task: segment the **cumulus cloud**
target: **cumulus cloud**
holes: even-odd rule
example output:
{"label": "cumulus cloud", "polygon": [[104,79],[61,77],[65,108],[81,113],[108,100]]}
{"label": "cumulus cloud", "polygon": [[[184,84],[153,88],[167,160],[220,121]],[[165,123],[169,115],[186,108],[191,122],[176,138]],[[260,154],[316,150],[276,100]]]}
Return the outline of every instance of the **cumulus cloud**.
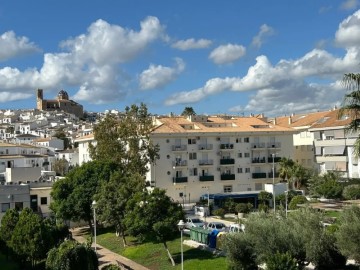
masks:
{"label": "cumulus cloud", "polygon": [[160,65],[154,66],[156,65],[150,65],[148,69],[143,71],[140,75],[139,80],[140,85],[140,89],[145,90],[160,88],[175,80],[180,73],[184,70],[185,64],[183,60],[179,58],[175,58],[176,64],[174,67],[167,67]]}
{"label": "cumulus cloud", "polygon": [[344,10],[351,10],[357,8],[359,4],[358,0],[348,0],[344,1],[341,5],[340,8]]}
{"label": "cumulus cloud", "polygon": [[[25,99],[26,95],[17,95],[18,92],[31,91],[36,88],[55,89],[61,85],[78,87],[79,91],[72,97],[79,101],[86,101],[99,104],[116,101],[122,99],[126,94],[125,86],[127,82],[122,75],[121,64],[128,62],[139,56],[142,52],[148,48],[150,44],[165,37],[164,28],[156,17],[148,17],[141,21],[139,31],[124,28],[120,26],[110,24],[103,20],[98,20],[91,24],[85,33],[76,37],[61,42],[61,46],[65,51],[61,53],[45,53],[43,64],[40,70],[32,69],[21,71],[17,69],[7,67],[0,69],[0,88],[4,91],[11,91],[14,97]],[[12,44],[16,39],[18,44],[24,44],[18,48],[34,49],[35,47],[24,38],[16,38],[10,33],[8,40],[12,40]],[[2,95],[2,101],[10,100],[6,95]],[[0,42],[0,46],[4,44]]]}
{"label": "cumulus cloud", "polygon": [[265,38],[273,35],[274,33],[274,29],[271,27],[265,24],[263,24],[260,28],[260,30],[258,34],[253,38],[252,43],[253,46],[259,48],[261,47],[263,43]]}
{"label": "cumulus cloud", "polygon": [[[322,49],[313,49],[300,58],[292,60],[288,60],[284,59],[273,65],[265,55],[258,56],[254,65],[249,67],[246,75],[242,77],[236,77],[216,78],[210,79],[201,87],[188,91],[183,91],[170,96],[165,101],[165,105],[186,104],[200,101],[210,95],[220,94],[225,91],[254,91],[254,95],[247,105],[243,106],[233,106],[230,110],[262,110],[267,112],[298,111],[308,108],[316,108],[321,109],[319,104],[324,107],[329,108],[331,102],[335,102],[340,100],[344,93],[344,89],[339,87],[337,82],[329,86],[329,82],[335,82],[342,78],[343,74],[357,70],[360,62],[360,50],[357,45],[360,41],[360,10],[351,15],[340,24],[335,36],[335,42],[346,50],[343,57],[336,56]],[[280,107],[276,108],[274,104],[285,104]],[[327,81],[323,86],[319,83],[320,81]]]}
{"label": "cumulus cloud", "polygon": [[172,44],[172,47],[177,49],[184,50],[199,49],[208,48],[212,43],[212,41],[211,40],[203,39],[196,40],[193,38],[189,38],[191,39],[184,40],[180,40]]}
{"label": "cumulus cloud", "polygon": [[30,42],[28,38],[23,36],[21,37],[16,36],[16,35],[13,31],[9,31],[4,33],[0,36],[0,61],[4,61],[14,57],[29,54],[36,52],[38,52],[41,50],[32,42]]}
{"label": "cumulus cloud", "polygon": [[229,44],[225,45],[222,45],[216,48],[210,53],[209,58],[211,60],[216,64],[226,64],[231,63],[239,59],[243,56],[244,56],[246,52],[246,48],[244,46],[235,44]]}

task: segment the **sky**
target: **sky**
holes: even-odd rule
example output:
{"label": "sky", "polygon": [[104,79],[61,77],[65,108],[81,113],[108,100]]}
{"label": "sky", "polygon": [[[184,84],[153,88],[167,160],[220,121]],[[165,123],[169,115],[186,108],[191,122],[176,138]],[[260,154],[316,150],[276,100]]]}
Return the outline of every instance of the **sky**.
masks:
{"label": "sky", "polygon": [[360,73],[360,0],[304,0],[300,1],[278,0],[195,0],[152,0],[75,0],[0,1],[0,109],[32,109],[36,107],[36,89],[43,89],[45,99],[53,99],[61,89],[67,91],[71,99],[83,105],[85,110],[91,112],[100,112],[113,109],[122,111],[128,105],[145,103],[152,114],[180,114],[185,107],[192,107],[197,114],[222,114],[247,115],[264,113],[267,117],[326,110],[340,105],[347,91],[341,81],[345,73]]}

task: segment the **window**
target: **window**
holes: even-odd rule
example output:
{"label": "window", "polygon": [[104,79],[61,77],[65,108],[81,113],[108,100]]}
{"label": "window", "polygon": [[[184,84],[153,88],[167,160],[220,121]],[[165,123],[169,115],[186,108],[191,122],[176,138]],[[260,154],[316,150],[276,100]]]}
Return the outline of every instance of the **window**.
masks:
{"label": "window", "polygon": [[9,208],[10,210],[10,203],[2,203],[1,206],[1,212],[5,213]]}
{"label": "window", "polygon": [[41,197],[40,201],[41,203],[41,205],[47,205],[47,197]]}
{"label": "window", "polygon": [[242,168],[238,168],[238,173],[243,173],[243,169]]}
{"label": "window", "polygon": [[223,187],[224,193],[228,193],[232,192],[232,186],[231,185],[227,185]]}
{"label": "window", "polygon": [[237,138],[236,141],[236,143],[241,143],[242,142],[242,138]]}
{"label": "window", "polygon": [[188,144],[196,144],[196,139],[188,139]]}
{"label": "window", "polygon": [[250,157],[250,153],[244,153],[244,157],[247,158],[249,158]]}
{"label": "window", "polygon": [[198,171],[197,168],[191,168],[189,171],[190,176],[197,176],[198,175]]}
{"label": "window", "polygon": [[195,153],[189,153],[189,159],[192,160],[196,160],[197,158],[197,153],[193,152]]}
{"label": "window", "polygon": [[15,202],[15,210],[17,211],[21,211],[23,208],[23,202]]}
{"label": "window", "polygon": [[250,168],[245,168],[245,173],[250,173]]}
{"label": "window", "polygon": [[249,142],[249,137],[245,137],[244,140],[245,143],[249,143],[250,141]]}
{"label": "window", "polygon": [[242,153],[238,153],[238,157],[241,158],[242,158]]}

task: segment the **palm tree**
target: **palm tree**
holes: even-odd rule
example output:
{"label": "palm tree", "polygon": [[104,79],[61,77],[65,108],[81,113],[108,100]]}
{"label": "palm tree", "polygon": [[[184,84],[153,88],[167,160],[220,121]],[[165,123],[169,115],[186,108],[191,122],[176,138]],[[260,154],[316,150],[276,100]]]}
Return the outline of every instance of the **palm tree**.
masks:
{"label": "palm tree", "polygon": [[306,187],[308,179],[311,177],[312,173],[312,171],[311,170],[306,168],[300,164],[298,163],[294,163],[292,174],[293,174],[293,187],[296,189],[300,189],[304,187]]}
{"label": "palm tree", "polygon": [[[338,117],[339,119],[346,115],[351,118],[351,122],[347,126],[345,130],[347,133],[352,132],[356,132],[360,130],[360,74],[348,73],[343,76],[342,83],[346,89],[352,92],[345,94],[341,107],[338,113]],[[360,137],[358,137],[355,143],[354,148],[354,152],[355,156],[360,157]]]}
{"label": "palm tree", "polygon": [[293,171],[295,170],[293,170],[295,163],[292,159],[284,157],[280,160],[279,164],[280,166],[279,171],[279,175],[282,180],[289,183],[290,182],[292,181]]}

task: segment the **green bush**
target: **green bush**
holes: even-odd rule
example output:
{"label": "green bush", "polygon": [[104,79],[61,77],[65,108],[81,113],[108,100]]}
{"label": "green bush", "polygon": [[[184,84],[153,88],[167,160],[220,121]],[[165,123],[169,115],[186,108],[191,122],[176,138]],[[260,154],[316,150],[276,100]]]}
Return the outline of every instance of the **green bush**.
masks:
{"label": "green bush", "polygon": [[298,269],[296,260],[294,258],[293,259],[289,253],[280,253],[278,252],[273,255],[269,257],[268,258],[266,262],[266,269],[269,270],[296,270]]}
{"label": "green bush", "polygon": [[114,264],[110,264],[105,266],[101,269],[106,270],[120,270],[122,269],[118,266]]}
{"label": "green bush", "polygon": [[269,209],[269,206],[268,205],[264,205],[262,204],[258,206],[258,208],[259,212],[263,212],[267,213]]}
{"label": "green bush", "polygon": [[236,212],[241,213],[242,213],[246,214],[250,212],[253,207],[254,206],[250,203],[239,203],[237,204],[236,204],[235,208]]}
{"label": "green bush", "polygon": [[342,194],[344,198],[344,199],[349,200],[353,200],[360,199],[360,185],[358,184],[352,184],[354,185],[349,185],[345,187]]}
{"label": "green bush", "polygon": [[296,195],[298,196],[294,196],[290,202],[288,207],[289,207],[290,210],[294,210],[298,208],[297,204],[304,204],[308,202],[305,196],[301,195]]}
{"label": "green bush", "polygon": [[222,208],[218,208],[220,209],[217,209],[213,211],[214,215],[218,216],[222,218],[224,218],[225,214],[225,210]]}

